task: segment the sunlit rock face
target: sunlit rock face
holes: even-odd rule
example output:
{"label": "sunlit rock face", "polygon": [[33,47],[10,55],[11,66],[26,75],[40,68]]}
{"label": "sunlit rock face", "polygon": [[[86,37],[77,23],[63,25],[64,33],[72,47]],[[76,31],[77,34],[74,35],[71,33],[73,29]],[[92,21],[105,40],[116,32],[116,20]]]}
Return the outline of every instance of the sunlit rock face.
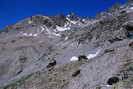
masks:
{"label": "sunlit rock face", "polygon": [[44,15],[37,15],[29,17],[13,25],[5,27],[5,30],[0,32],[0,89],[125,89],[132,86],[133,66],[132,67],[133,51],[133,18],[132,20],[133,12],[133,6],[132,2],[128,2],[127,4],[119,6],[115,6],[106,12],[102,12],[95,18],[83,18],[71,13],[65,16],[61,14],[48,16]]}

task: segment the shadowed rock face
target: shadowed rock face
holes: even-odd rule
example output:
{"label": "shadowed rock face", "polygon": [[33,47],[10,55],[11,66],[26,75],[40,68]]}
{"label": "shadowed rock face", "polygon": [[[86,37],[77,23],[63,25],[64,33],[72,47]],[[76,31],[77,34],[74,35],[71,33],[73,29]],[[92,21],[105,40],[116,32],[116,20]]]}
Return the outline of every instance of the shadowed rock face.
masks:
{"label": "shadowed rock face", "polygon": [[[116,8],[111,9],[115,12],[110,11],[102,13],[95,19],[81,18],[72,13],[66,16],[62,15],[58,15],[48,16],[40,15],[32,16],[11,26],[6,27],[4,31],[0,33],[0,88],[3,89],[110,89],[110,87],[117,89],[125,89],[132,86],[133,66],[132,67],[133,52],[132,45],[133,47],[132,36],[133,38],[132,29],[132,22],[133,22],[131,18],[132,14],[132,3],[129,3]],[[115,75],[117,77],[111,77]]]}
{"label": "shadowed rock face", "polygon": [[59,26],[64,26],[66,21],[66,20],[65,16],[61,14],[61,15],[52,16],[48,16],[55,22],[53,23]]}
{"label": "shadowed rock face", "polygon": [[107,82],[108,85],[112,85],[117,83],[118,81],[119,83],[119,78],[117,77],[113,77],[109,78],[109,80]]}
{"label": "shadowed rock face", "polygon": [[125,27],[128,31],[132,31],[133,29],[133,22],[129,22],[127,23],[126,23]]}

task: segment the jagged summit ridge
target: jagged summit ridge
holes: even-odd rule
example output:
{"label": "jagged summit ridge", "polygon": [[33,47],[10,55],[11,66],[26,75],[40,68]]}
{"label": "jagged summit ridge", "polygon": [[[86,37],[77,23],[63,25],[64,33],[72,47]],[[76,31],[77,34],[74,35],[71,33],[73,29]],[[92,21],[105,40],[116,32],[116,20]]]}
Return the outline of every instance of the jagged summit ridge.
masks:
{"label": "jagged summit ridge", "polygon": [[[56,35],[54,36],[58,36],[60,35],[56,33],[59,33],[61,31],[71,30],[70,29],[72,25],[76,25],[74,26],[78,25],[77,26],[81,24],[83,24],[83,20],[82,23],[80,18],[73,14],[70,14],[66,16],[65,16],[61,14],[59,15],[52,16],[48,16],[40,15],[32,16],[22,21],[21,21],[14,25],[8,27],[9,32],[11,29],[11,31],[15,30],[21,32],[19,33],[23,33],[26,37],[26,35],[31,36],[36,36],[41,33],[44,32],[44,33],[49,34]],[[28,29],[31,29],[32,27],[32,32]],[[45,29],[45,32],[44,31]]]}

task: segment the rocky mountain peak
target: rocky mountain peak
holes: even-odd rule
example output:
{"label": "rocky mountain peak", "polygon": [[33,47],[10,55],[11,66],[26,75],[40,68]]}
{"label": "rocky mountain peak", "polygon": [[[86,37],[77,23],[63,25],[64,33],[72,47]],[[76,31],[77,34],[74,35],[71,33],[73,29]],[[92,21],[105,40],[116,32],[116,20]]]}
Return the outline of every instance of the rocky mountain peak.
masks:
{"label": "rocky mountain peak", "polygon": [[71,12],[71,13],[68,14],[67,17],[68,18],[71,20],[75,20],[75,21],[79,20],[79,18],[76,14]]}
{"label": "rocky mountain peak", "polygon": [[133,0],[128,0],[129,3],[133,3]]}

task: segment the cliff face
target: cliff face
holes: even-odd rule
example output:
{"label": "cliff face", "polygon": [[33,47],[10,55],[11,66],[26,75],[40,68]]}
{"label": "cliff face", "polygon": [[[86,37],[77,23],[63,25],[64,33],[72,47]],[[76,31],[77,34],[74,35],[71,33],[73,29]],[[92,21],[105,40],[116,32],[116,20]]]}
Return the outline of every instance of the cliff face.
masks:
{"label": "cliff face", "polygon": [[133,23],[133,3],[131,2],[124,5],[112,7],[109,11],[100,13],[95,19],[82,18],[77,16],[73,13],[66,16],[62,15],[58,15],[50,16],[39,15],[33,16],[21,21],[14,25],[6,27],[4,31],[0,33],[0,85],[1,89],[133,89],[132,75],[133,76]]}

